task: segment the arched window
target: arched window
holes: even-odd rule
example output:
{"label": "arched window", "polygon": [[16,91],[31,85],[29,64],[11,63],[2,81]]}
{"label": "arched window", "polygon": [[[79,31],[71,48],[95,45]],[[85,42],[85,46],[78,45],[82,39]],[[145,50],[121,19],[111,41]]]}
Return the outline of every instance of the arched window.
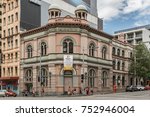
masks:
{"label": "arched window", "polygon": [[113,61],[113,69],[115,69],[116,65],[116,61],[114,59]]}
{"label": "arched window", "polygon": [[116,51],[115,47],[113,47],[112,52],[113,55],[117,54],[116,53]]}
{"label": "arched window", "polygon": [[45,42],[42,42],[41,45],[41,56],[45,56],[47,53],[47,46]]}
{"label": "arched window", "polygon": [[117,66],[117,70],[120,70],[120,61],[118,61]]}
{"label": "arched window", "polygon": [[122,57],[126,56],[125,55],[125,51],[123,49],[122,51]]}
{"label": "arched window", "polygon": [[30,44],[27,48],[27,56],[28,58],[32,58],[32,56],[33,50],[31,45]]}
{"label": "arched window", "polygon": [[102,73],[102,77],[103,85],[101,86],[106,87],[107,87],[107,83],[108,75],[106,71],[104,71]]}
{"label": "arched window", "polygon": [[65,39],[63,42],[63,53],[73,53],[73,47],[74,45],[72,40],[70,39]]}
{"label": "arched window", "polygon": [[106,59],[107,49],[108,48],[104,47],[102,49],[102,59]]}
{"label": "arched window", "polygon": [[92,88],[96,85],[94,85],[95,83],[94,84],[95,80],[96,75],[95,70],[91,69],[89,72],[88,79],[88,86]]}
{"label": "arched window", "polygon": [[[48,86],[48,71],[45,68],[41,68],[41,75],[40,75],[40,73],[39,73],[38,81],[41,82],[41,84],[42,86]],[[41,76],[41,77],[40,77]]]}
{"label": "arched window", "polygon": [[122,68],[123,72],[125,69],[125,64],[126,63],[122,62]]}
{"label": "arched window", "polygon": [[34,79],[32,79],[33,74],[32,69],[28,69],[26,72],[25,76],[25,80],[26,82],[30,82]]}
{"label": "arched window", "polygon": [[120,49],[117,50],[117,55],[120,56]]}
{"label": "arched window", "polygon": [[94,56],[94,53],[95,47],[94,43],[91,43],[89,46],[89,56]]}

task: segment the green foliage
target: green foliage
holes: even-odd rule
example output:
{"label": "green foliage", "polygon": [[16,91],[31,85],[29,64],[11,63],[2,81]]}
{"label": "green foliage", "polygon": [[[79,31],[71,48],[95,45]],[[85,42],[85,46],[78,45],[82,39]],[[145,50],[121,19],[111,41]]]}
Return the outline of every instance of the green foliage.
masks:
{"label": "green foliage", "polygon": [[129,73],[135,75],[139,78],[142,78],[147,79],[150,75],[150,53],[146,46],[145,45],[141,43],[142,44],[140,44],[136,46],[135,47],[133,56],[129,71]]}

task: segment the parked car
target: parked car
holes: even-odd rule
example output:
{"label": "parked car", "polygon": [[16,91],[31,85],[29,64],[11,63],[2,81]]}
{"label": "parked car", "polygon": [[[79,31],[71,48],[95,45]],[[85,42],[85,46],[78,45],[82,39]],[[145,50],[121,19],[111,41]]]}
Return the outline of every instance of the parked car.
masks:
{"label": "parked car", "polygon": [[137,85],[137,90],[140,91],[144,91],[145,87],[140,85]]}
{"label": "parked car", "polygon": [[0,90],[0,97],[5,97],[5,91],[4,90]]}
{"label": "parked car", "polygon": [[148,85],[146,85],[144,89],[146,90],[150,90],[150,86]]}
{"label": "parked car", "polygon": [[5,92],[5,96],[10,97],[11,96],[16,97],[18,95],[16,93],[10,90],[9,90]]}
{"label": "parked car", "polygon": [[131,91],[131,92],[136,91],[138,90],[136,86],[130,85],[132,86],[127,86],[126,88],[126,92]]}

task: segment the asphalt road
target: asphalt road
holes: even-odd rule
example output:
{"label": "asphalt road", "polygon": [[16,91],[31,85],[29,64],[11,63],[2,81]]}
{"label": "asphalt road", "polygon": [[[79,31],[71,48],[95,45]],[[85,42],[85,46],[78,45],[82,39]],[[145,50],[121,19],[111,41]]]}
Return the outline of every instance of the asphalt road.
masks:
{"label": "asphalt road", "polygon": [[145,91],[131,92],[114,93],[110,94],[99,94],[87,96],[53,96],[37,97],[0,97],[0,100],[150,100],[150,89],[149,91]]}

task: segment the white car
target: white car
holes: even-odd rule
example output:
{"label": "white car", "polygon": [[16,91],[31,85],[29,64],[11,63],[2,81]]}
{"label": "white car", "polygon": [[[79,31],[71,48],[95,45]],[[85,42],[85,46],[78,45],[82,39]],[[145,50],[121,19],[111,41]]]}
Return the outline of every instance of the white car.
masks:
{"label": "white car", "polygon": [[5,97],[5,91],[1,90],[0,91],[0,97]]}
{"label": "white car", "polygon": [[137,85],[137,89],[138,91],[142,91],[145,90],[145,87],[140,85]]}

